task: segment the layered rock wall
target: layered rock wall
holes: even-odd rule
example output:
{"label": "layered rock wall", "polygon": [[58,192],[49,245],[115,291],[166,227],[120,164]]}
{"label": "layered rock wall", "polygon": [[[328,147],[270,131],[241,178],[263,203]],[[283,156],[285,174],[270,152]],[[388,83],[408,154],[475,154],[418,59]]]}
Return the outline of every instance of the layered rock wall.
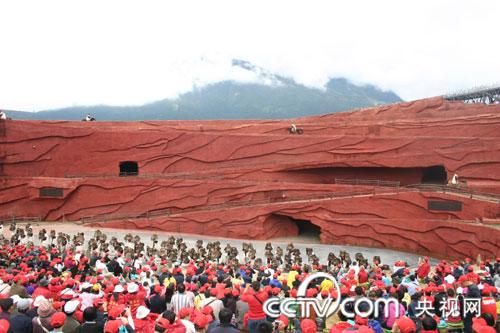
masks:
{"label": "layered rock wall", "polygon": [[[477,253],[489,256],[499,256],[500,132],[500,105],[471,105],[435,98],[343,113],[289,120],[263,121],[169,121],[123,122],[7,121],[0,123],[0,217],[35,216],[51,221],[81,221],[99,226],[142,228],[243,238],[265,239],[298,235],[300,221],[308,221],[321,227],[321,242],[393,248],[448,257]],[[137,162],[138,176],[120,177],[120,163],[126,161]],[[448,187],[440,185],[422,186],[421,183],[446,183],[456,172],[462,182],[459,186]],[[291,135],[287,130],[292,122],[303,129],[304,135]]]}

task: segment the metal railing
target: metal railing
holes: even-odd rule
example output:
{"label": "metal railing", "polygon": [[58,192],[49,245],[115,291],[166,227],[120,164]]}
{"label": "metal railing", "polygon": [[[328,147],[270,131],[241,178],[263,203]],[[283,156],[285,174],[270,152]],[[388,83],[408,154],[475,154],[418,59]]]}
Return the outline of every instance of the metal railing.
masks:
{"label": "metal railing", "polygon": [[348,185],[365,185],[369,186],[390,187],[399,187],[401,182],[397,181],[392,181],[374,180],[352,179],[343,179],[335,178],[335,184]]}
{"label": "metal railing", "polygon": [[0,223],[4,224],[9,223],[16,222],[16,223],[20,222],[20,223],[24,222],[26,223],[31,222],[29,223],[37,222],[41,222],[42,218],[39,216],[34,217],[34,216],[28,217],[30,216],[20,216],[10,215],[12,216],[8,216],[0,217]]}
{"label": "metal railing", "polygon": [[[291,203],[299,201],[324,200],[330,200],[342,198],[388,194],[395,194],[403,192],[438,192],[462,196],[498,203],[500,203],[500,195],[480,192],[462,188],[444,185],[430,184],[420,184],[405,186],[396,185],[395,182],[389,182],[373,180],[345,180],[335,179],[336,184],[365,185],[369,185],[374,187],[370,189],[336,192],[332,192],[316,194],[288,196],[286,190],[281,190],[282,196],[271,196],[270,192],[268,197],[264,199],[217,203],[209,205],[183,208],[179,207],[172,207],[165,209],[159,209],[143,212],[117,214],[119,213],[109,213],[82,217],[78,220],[82,223],[101,222],[116,220],[153,218],[160,216],[167,216],[184,213],[219,210],[229,208],[245,207],[266,204],[282,204]],[[0,222],[7,223],[12,221],[21,222],[39,222],[43,219],[40,217],[24,217],[12,216],[0,219]]]}
{"label": "metal railing", "polygon": [[329,200],[362,196],[370,196],[374,195],[398,193],[392,189],[373,188],[372,190],[337,192],[333,192],[322,194],[317,194],[298,196],[287,196],[280,198],[275,198],[275,197],[257,200],[239,201],[201,206],[184,208],[174,207],[160,211],[147,212],[140,214],[104,214],[96,216],[83,218],[81,219],[82,223],[102,221],[103,222],[111,220],[130,219],[136,219],[160,216],[165,216],[202,211],[211,211],[231,208],[235,208],[253,206],[265,204],[284,204],[303,201],[322,200]]}
{"label": "metal railing", "polygon": [[148,211],[144,213],[132,214],[104,214],[80,219],[84,223],[91,222],[126,219],[134,219],[147,218],[161,216],[168,216],[177,214],[201,211],[208,211],[251,206],[266,204],[282,204],[291,203],[299,201],[322,200],[331,200],[341,198],[347,198],[351,197],[388,194],[395,194],[403,192],[438,192],[461,195],[471,198],[476,198],[493,202],[500,203],[500,195],[484,193],[469,190],[469,191],[444,185],[423,184],[419,185],[401,186],[385,186],[375,187],[369,190],[355,191],[333,192],[322,194],[315,194],[299,196],[270,197],[265,199],[242,201],[214,204],[206,206],[189,207],[185,208],[173,207],[162,210]]}
{"label": "metal railing", "polygon": [[468,187],[464,188],[463,187],[446,185],[432,184],[416,184],[414,185],[409,185],[406,187],[412,189],[417,189],[421,191],[434,192],[450,193],[476,199],[500,203],[500,194],[482,192],[480,191],[474,190]]}

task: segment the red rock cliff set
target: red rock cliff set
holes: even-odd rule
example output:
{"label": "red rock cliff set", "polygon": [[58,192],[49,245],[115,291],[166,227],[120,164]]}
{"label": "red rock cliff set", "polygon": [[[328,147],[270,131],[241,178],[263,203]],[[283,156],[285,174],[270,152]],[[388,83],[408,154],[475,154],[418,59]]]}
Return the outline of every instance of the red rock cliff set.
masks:
{"label": "red rock cliff set", "polygon": [[[79,221],[97,226],[148,229],[252,239],[293,236],[316,227],[322,242],[387,248],[451,258],[481,254],[487,257],[500,256],[500,105],[466,104],[435,98],[342,113],[280,121],[176,121],[108,122],[32,121],[0,121],[1,149],[0,218],[37,217],[49,221]],[[288,134],[291,122],[304,129],[303,135]],[[461,183],[455,187],[445,185],[456,172]]]}

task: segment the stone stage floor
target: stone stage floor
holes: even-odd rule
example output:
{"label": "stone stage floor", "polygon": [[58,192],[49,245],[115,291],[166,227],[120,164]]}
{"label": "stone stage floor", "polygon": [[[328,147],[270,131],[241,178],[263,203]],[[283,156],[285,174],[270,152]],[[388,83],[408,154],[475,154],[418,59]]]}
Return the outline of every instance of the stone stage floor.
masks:
{"label": "stone stage floor", "polygon": [[[385,249],[372,248],[353,246],[343,246],[319,243],[319,238],[312,235],[307,235],[295,237],[273,239],[268,241],[256,240],[249,240],[233,239],[229,238],[207,237],[201,235],[187,234],[140,230],[104,228],[99,229],[108,235],[108,239],[113,236],[117,237],[121,242],[126,234],[139,235],[143,241],[147,244],[151,243],[150,239],[152,234],[158,234],[159,243],[172,235],[175,237],[182,237],[188,246],[194,246],[196,240],[201,239],[206,243],[210,241],[220,240],[222,249],[228,243],[237,247],[240,253],[240,259],[243,259],[243,253],[240,248],[243,242],[252,243],[257,251],[257,257],[264,258],[264,247],[267,242],[271,242],[273,247],[280,246],[285,250],[288,243],[292,242],[296,248],[300,248],[305,263],[305,251],[306,247],[312,247],[315,254],[319,257],[322,262],[326,261],[328,253],[333,251],[338,256],[340,250],[347,250],[354,260],[354,253],[361,252],[371,263],[373,256],[377,255],[381,257],[382,263],[391,266],[398,260],[404,260],[408,262],[410,266],[415,267],[418,262],[419,255]],[[78,232],[84,232],[86,241],[93,236],[96,228],[90,227],[68,222],[46,223],[32,223],[35,241],[36,243],[38,232],[42,227],[48,230],[54,229],[58,232],[63,232],[72,235]],[[4,225],[4,234],[7,234],[8,225]],[[431,259],[432,264],[438,263],[436,259]]]}

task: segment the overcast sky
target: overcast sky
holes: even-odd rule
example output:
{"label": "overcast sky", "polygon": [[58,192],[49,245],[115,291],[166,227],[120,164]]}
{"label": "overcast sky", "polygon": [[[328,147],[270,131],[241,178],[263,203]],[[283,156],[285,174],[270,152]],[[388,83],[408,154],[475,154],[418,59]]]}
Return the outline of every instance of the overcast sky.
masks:
{"label": "overcast sky", "polygon": [[406,100],[428,97],[475,86],[495,84],[500,81],[500,46],[498,35],[500,28],[500,0],[451,0],[337,1],[215,1],[129,1],[125,0],[69,1],[0,1],[0,108],[30,111],[75,105],[106,104],[116,105],[141,104],[177,95],[192,89],[193,85],[201,86],[226,79],[245,81],[256,80],[249,72],[231,66],[231,58],[243,59],[309,86],[322,87],[330,77],[346,77],[356,83],[371,83],[394,91]]}

